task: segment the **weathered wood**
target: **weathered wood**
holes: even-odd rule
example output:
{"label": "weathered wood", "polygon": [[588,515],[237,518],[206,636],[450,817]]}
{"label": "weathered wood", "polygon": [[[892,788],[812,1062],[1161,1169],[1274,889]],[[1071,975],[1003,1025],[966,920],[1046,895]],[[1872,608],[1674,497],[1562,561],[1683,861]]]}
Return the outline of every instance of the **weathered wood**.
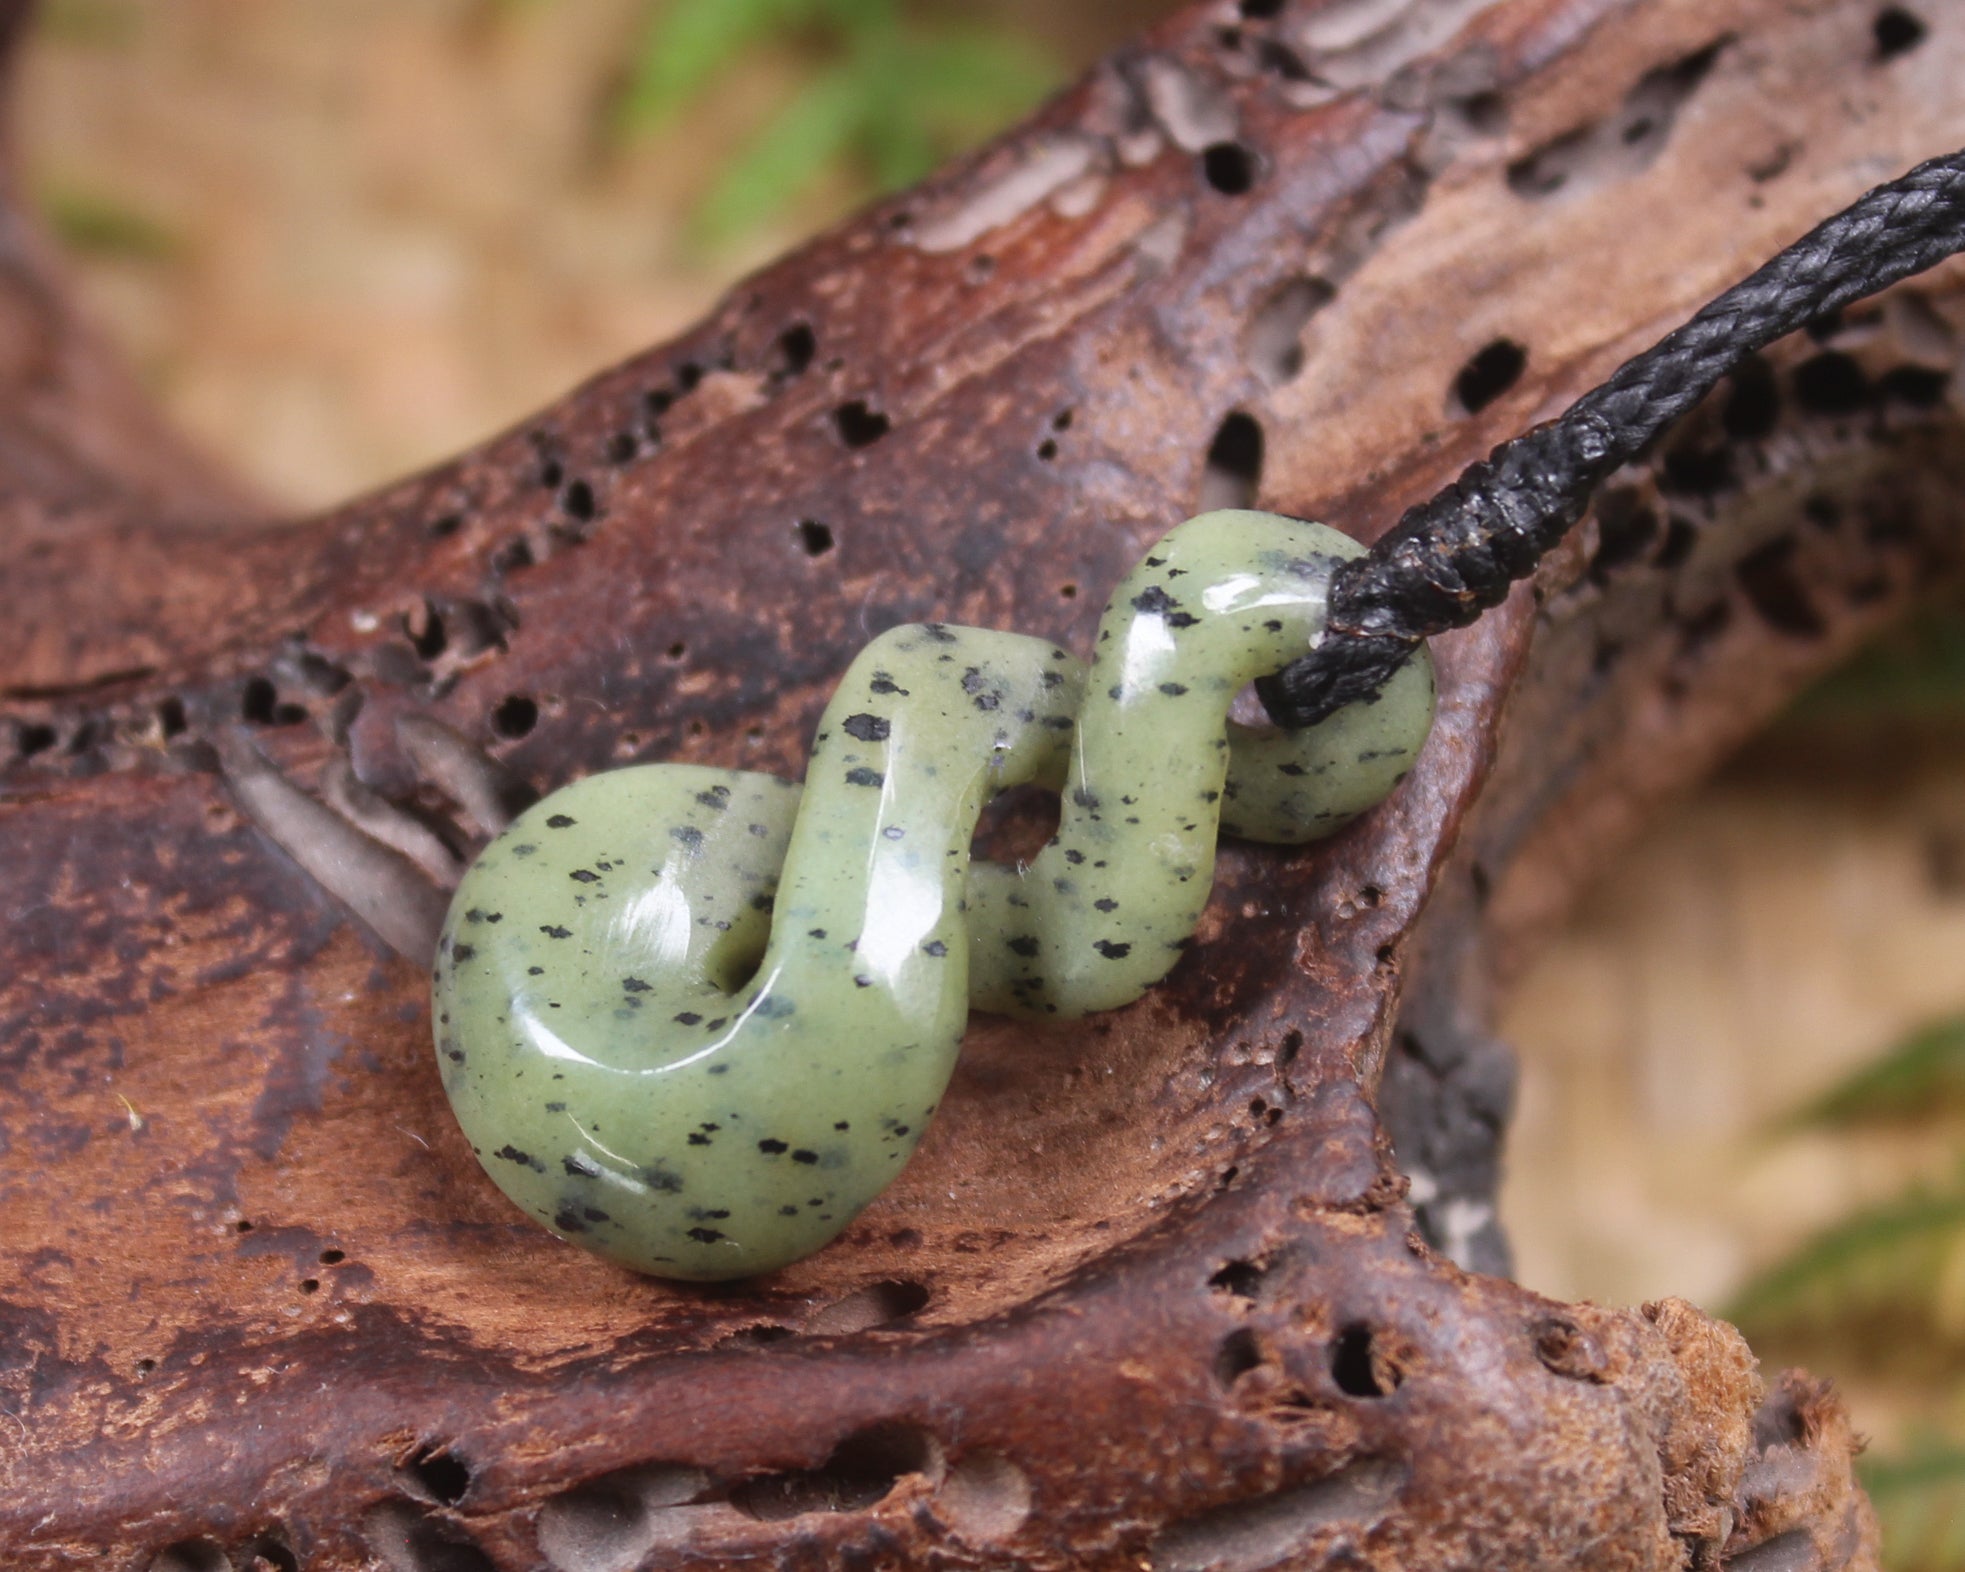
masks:
{"label": "weathered wood", "polygon": [[[1229,849],[1208,923],[1174,979],[1134,1009],[1067,1029],[978,1018],[938,1125],[900,1183],[833,1248],[766,1281],[714,1293],[632,1278],[532,1230],[484,1182],[441,1104],[421,970],[386,946],[518,796],[626,759],[680,758],[793,772],[827,686],[871,630],[921,615],[1045,632],[1082,648],[1104,592],[1147,540],[1203,502],[1244,495],[1369,536],[1499,438],[1552,410],[1811,221],[1915,159],[1965,142],[1965,36],[1949,13],[1886,58],[1871,7],[1838,0],[1208,0],[1109,62],[1012,137],[741,285],[708,321],[453,463],[307,524],[242,532],[237,498],[89,380],[103,372],[29,247],[12,278],[0,431],[13,496],[0,518],[0,890],[0,1554],[17,1567],[208,1566],[605,1569],[655,1565],[1666,1569],[1873,1566],[1845,1418],[1800,1377],[1763,1392],[1738,1337],[1685,1306],[1560,1306],[1469,1269],[1503,1262],[1490,1194],[1510,1061],[1482,1035],[1490,988],[1608,845],[1821,667],[1960,562],[1959,268],[1778,350],[1610,496],[1569,552],[1486,623],[1442,642],[1443,714],[1423,764],[1387,808],[1320,850]],[[1502,338],[1526,350],[1522,370],[1470,416],[1461,371]]]}

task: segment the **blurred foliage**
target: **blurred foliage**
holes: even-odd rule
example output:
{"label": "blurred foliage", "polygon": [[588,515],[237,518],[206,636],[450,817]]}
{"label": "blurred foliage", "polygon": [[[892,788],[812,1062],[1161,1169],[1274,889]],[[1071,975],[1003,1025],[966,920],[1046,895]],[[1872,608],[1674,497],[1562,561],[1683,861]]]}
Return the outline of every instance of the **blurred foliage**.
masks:
{"label": "blurred foliage", "polygon": [[1965,1017],[1936,1021],[1910,1035],[1871,1064],[1866,1065],[1798,1111],[1789,1122],[1790,1128],[1838,1128],[1863,1123],[1903,1122],[1917,1123],[1943,1117],[1965,1123]]}
{"label": "blurred foliage", "polygon": [[1915,1436],[1898,1455],[1861,1462],[1860,1472],[1884,1527],[1885,1564],[1889,1572],[1952,1572],[1965,1567],[1965,1448],[1939,1434]]}
{"label": "blurred foliage", "polygon": [[1965,715],[1965,607],[1954,605],[1936,607],[1881,638],[1810,691],[1797,708],[1802,717],[1829,717],[1856,714],[1880,714],[1910,718]]}
{"label": "blurred foliage", "polygon": [[[1890,1382],[1913,1395],[1919,1426],[1893,1450],[1866,1455],[1858,1466],[1884,1526],[1884,1566],[1891,1572],[1965,1572],[1965,1168],[1947,1184],[1900,1194],[1824,1230],[1748,1282],[1725,1312],[1757,1346],[1774,1345],[1784,1357],[1808,1348],[1829,1349],[1842,1369]],[[1844,1132],[1877,1127],[1939,1135],[1965,1148],[1965,1020],[1964,1016],[1934,1023],[1912,1034],[1796,1113],[1783,1128]]]}
{"label": "blurred foliage", "polygon": [[624,136],[677,130],[683,115],[725,80],[738,63],[765,50],[791,60],[801,83],[725,160],[692,218],[697,237],[711,244],[727,241],[781,213],[828,172],[844,168],[880,191],[912,184],[953,153],[1017,118],[1057,82],[1058,62],[1005,25],[977,19],[978,6],[955,0],[905,9],[899,0],[656,0],[636,54],[631,77],[615,108],[615,131]]}
{"label": "blurred foliage", "polygon": [[142,16],[128,0],[43,0],[34,24],[43,38],[81,47],[120,48],[133,43],[141,32]]}
{"label": "blurred foliage", "polygon": [[152,262],[170,259],[178,250],[178,238],[166,225],[111,195],[78,186],[50,184],[37,191],[40,208],[60,241],[74,252],[102,259]]}

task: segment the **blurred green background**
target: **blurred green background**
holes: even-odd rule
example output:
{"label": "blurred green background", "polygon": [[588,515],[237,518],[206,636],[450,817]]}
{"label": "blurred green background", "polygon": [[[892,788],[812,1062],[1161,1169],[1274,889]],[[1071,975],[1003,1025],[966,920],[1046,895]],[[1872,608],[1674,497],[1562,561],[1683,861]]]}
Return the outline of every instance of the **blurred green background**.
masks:
{"label": "blurred green background", "polygon": [[[1100,52],[1173,8],[1163,0],[470,0],[49,0],[22,79],[26,179],[81,269],[84,295],[179,422],[275,498],[325,504],[453,451],[539,406],[588,374],[682,328],[744,270],[1016,117]],[[1875,1445],[1864,1463],[1898,1572],[1965,1567],[1965,615],[1942,609],[1892,638],[1807,700],[1615,867],[1512,999],[1503,1027],[1525,1054],[1523,1097],[1504,1202],[1528,1284],[1558,1295],[1628,1302],[1679,1292],[1740,1319],[1769,1365],[1798,1360],[1839,1380]]]}

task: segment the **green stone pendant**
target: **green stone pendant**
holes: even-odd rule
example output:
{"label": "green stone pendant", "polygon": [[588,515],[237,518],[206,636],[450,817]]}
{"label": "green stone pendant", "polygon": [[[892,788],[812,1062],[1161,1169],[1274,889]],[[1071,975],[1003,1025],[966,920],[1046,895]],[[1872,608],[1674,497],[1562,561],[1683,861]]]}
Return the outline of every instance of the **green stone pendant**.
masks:
{"label": "green stone pendant", "polygon": [[[788,1264],[824,1246],[899,1173],[943,1096],[971,1007],[1041,1017],[1073,1017],[1134,1001],[1176,964],[1208,900],[1218,832],[1294,844],[1330,833],[1383,798],[1411,767],[1432,721],[1433,675],[1422,651],[1375,697],[1298,734],[1249,729],[1227,719],[1236,692],[1298,656],[1321,636],[1330,568],[1362,549],[1330,528],[1250,511],[1196,517],[1168,534],[1121,585],[1104,613],[1091,666],[1039,639],[934,623],[890,629],[859,654],[821,720],[803,787],[754,773],[673,764],[627,768],[572,783],[531,808],[486,848],[458,887],[440,942],[434,1001],[439,1064],[451,1103],[481,1163],[516,1205],[561,1236],[643,1272],[684,1280],[734,1279]],[[1027,867],[971,862],[970,843],[981,808],[1000,790],[1028,781],[1061,791],[1059,834]]]}

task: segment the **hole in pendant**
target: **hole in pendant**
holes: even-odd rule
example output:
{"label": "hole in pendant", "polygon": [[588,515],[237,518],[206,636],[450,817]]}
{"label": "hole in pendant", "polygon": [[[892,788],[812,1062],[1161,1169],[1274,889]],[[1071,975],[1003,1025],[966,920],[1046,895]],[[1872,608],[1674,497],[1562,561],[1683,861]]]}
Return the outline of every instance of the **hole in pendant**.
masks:
{"label": "hole in pendant", "polygon": [[971,841],[971,857],[1015,867],[1027,867],[1057,836],[1061,820],[1061,801],[1058,791],[1027,782],[1002,791],[983,808]]}
{"label": "hole in pendant", "polygon": [[824,555],[832,550],[835,543],[833,533],[829,526],[819,521],[809,519],[800,521],[796,526],[796,531],[805,554],[814,558]]}

